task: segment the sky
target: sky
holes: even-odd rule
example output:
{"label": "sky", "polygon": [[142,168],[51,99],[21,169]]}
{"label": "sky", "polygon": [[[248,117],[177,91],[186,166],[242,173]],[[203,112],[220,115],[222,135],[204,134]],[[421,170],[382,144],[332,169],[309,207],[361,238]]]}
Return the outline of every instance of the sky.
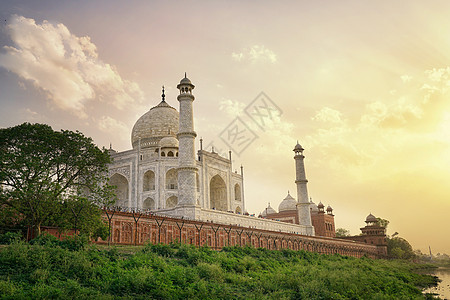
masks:
{"label": "sky", "polygon": [[[178,109],[176,86],[186,73],[195,86],[194,117],[195,129],[205,148],[226,155],[232,149],[233,169],[244,168],[244,189],[247,212],[259,214],[269,204],[276,209],[289,190],[296,197],[294,154],[292,150],[298,140],[304,149],[309,194],[314,202],[333,206],[336,228],[347,228],[353,234],[359,234],[369,213],[390,221],[388,235],[397,232],[411,243],[414,249],[444,253],[450,251],[450,120],[450,1],[190,1],[0,1],[0,127],[10,127],[26,122],[50,124],[54,129],[79,130],[101,147],[112,147],[119,151],[131,149],[131,130],[137,119],[161,101],[161,86],[165,86],[166,101]],[[231,133],[236,129],[244,134],[238,138]]]}

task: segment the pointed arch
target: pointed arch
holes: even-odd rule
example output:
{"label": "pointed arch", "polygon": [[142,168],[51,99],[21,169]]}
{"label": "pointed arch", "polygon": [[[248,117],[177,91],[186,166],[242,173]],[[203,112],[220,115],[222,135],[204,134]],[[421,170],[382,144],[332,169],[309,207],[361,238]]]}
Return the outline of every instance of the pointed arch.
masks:
{"label": "pointed arch", "polygon": [[241,188],[239,184],[237,182],[234,187],[235,201],[241,201]]}
{"label": "pointed arch", "polygon": [[227,199],[227,193],[226,186],[225,182],[220,175],[216,175],[211,179],[210,184],[210,208],[223,211],[227,211],[228,206]]}
{"label": "pointed arch", "polygon": [[145,209],[149,209],[151,210],[155,209],[155,204],[154,200],[150,197],[148,197],[144,200],[143,204],[143,208]]}
{"label": "pointed arch", "polygon": [[146,191],[155,190],[155,173],[151,170],[149,170],[145,172],[143,180],[143,191]]}
{"label": "pointed arch", "polygon": [[128,206],[129,194],[129,184],[127,178],[121,174],[115,173],[114,175],[110,177],[109,184],[116,187],[116,192],[117,198],[116,205],[119,206]]}
{"label": "pointed arch", "polygon": [[177,189],[178,171],[176,168],[173,168],[166,172],[166,189],[172,190]]}
{"label": "pointed arch", "polygon": [[178,203],[178,198],[176,196],[173,196],[169,197],[166,201],[166,208],[171,208],[175,207]]}

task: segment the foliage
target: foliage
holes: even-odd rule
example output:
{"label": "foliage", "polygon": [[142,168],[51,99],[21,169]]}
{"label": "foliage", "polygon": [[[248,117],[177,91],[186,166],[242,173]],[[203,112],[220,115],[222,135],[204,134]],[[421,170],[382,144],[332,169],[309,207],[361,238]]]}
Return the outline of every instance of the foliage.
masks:
{"label": "foliage", "polygon": [[338,237],[345,237],[350,236],[350,231],[346,229],[342,228],[337,228],[335,232],[337,238]]}
{"label": "foliage", "polygon": [[8,245],[19,241],[22,239],[22,235],[21,232],[7,232],[3,234],[0,234],[0,244],[4,245]]}
{"label": "foliage", "polygon": [[248,247],[228,247],[219,252],[214,251],[206,247],[196,248],[190,245],[179,244],[165,245],[148,245],[133,254],[121,252],[121,248],[103,249],[94,245],[84,249],[72,251],[57,246],[17,243],[0,250],[0,294],[7,299],[30,298],[56,298],[71,299],[75,298],[128,299],[281,299],[424,299],[419,288],[435,283],[435,278],[428,275],[420,275],[413,272],[418,266],[405,261],[360,259],[336,255],[323,255],[303,251],[255,249]]}
{"label": "foliage", "polygon": [[[107,183],[106,172],[110,157],[106,150],[101,150],[93,143],[91,138],[85,137],[82,133],[65,130],[54,131],[49,125],[24,123],[15,127],[0,129],[0,182],[4,186],[0,190],[0,207],[7,206],[11,209],[11,213],[15,213],[23,217],[27,224],[33,226],[39,234],[41,225],[48,225],[67,226],[67,222],[73,222],[72,226],[77,226],[85,231],[92,227],[92,222],[100,225],[101,220],[99,211],[92,204],[103,205],[108,204],[113,195],[112,188]],[[69,218],[70,214],[74,215],[73,207],[81,209],[76,217]]]}
{"label": "foliage", "polygon": [[386,230],[390,222],[389,220],[383,219],[378,217],[377,219],[378,223],[380,226],[385,228]]}
{"label": "foliage", "polygon": [[417,256],[416,255],[413,250],[412,247],[407,240],[398,236],[389,238],[387,238],[387,246],[388,256],[392,258],[399,259],[413,259]]}
{"label": "foliage", "polygon": [[30,245],[37,245],[51,247],[59,247],[73,251],[77,251],[86,248],[89,242],[89,237],[85,235],[66,236],[62,241],[52,235],[47,233],[43,233],[34,239],[30,241]]}

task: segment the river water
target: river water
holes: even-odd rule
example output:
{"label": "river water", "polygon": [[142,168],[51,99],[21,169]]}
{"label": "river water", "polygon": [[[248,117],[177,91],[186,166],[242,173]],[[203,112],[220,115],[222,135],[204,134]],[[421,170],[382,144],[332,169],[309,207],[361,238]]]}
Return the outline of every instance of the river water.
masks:
{"label": "river water", "polygon": [[430,273],[430,275],[438,276],[440,280],[443,280],[435,287],[429,288],[424,291],[424,293],[432,293],[438,295],[441,299],[445,299],[450,300],[450,268],[439,268]]}

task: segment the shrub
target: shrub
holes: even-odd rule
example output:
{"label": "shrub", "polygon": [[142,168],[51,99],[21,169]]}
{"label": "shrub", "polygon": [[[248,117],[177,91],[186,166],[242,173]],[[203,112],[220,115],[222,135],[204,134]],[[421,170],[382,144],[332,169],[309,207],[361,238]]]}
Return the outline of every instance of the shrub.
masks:
{"label": "shrub", "polygon": [[89,243],[89,239],[87,235],[77,235],[73,236],[67,236],[64,240],[60,241],[59,242],[60,247],[66,249],[73,251],[78,251],[85,248],[88,244]]}
{"label": "shrub", "polygon": [[3,234],[0,234],[0,244],[7,245],[20,241],[22,238],[22,234],[19,232],[7,232]]}

